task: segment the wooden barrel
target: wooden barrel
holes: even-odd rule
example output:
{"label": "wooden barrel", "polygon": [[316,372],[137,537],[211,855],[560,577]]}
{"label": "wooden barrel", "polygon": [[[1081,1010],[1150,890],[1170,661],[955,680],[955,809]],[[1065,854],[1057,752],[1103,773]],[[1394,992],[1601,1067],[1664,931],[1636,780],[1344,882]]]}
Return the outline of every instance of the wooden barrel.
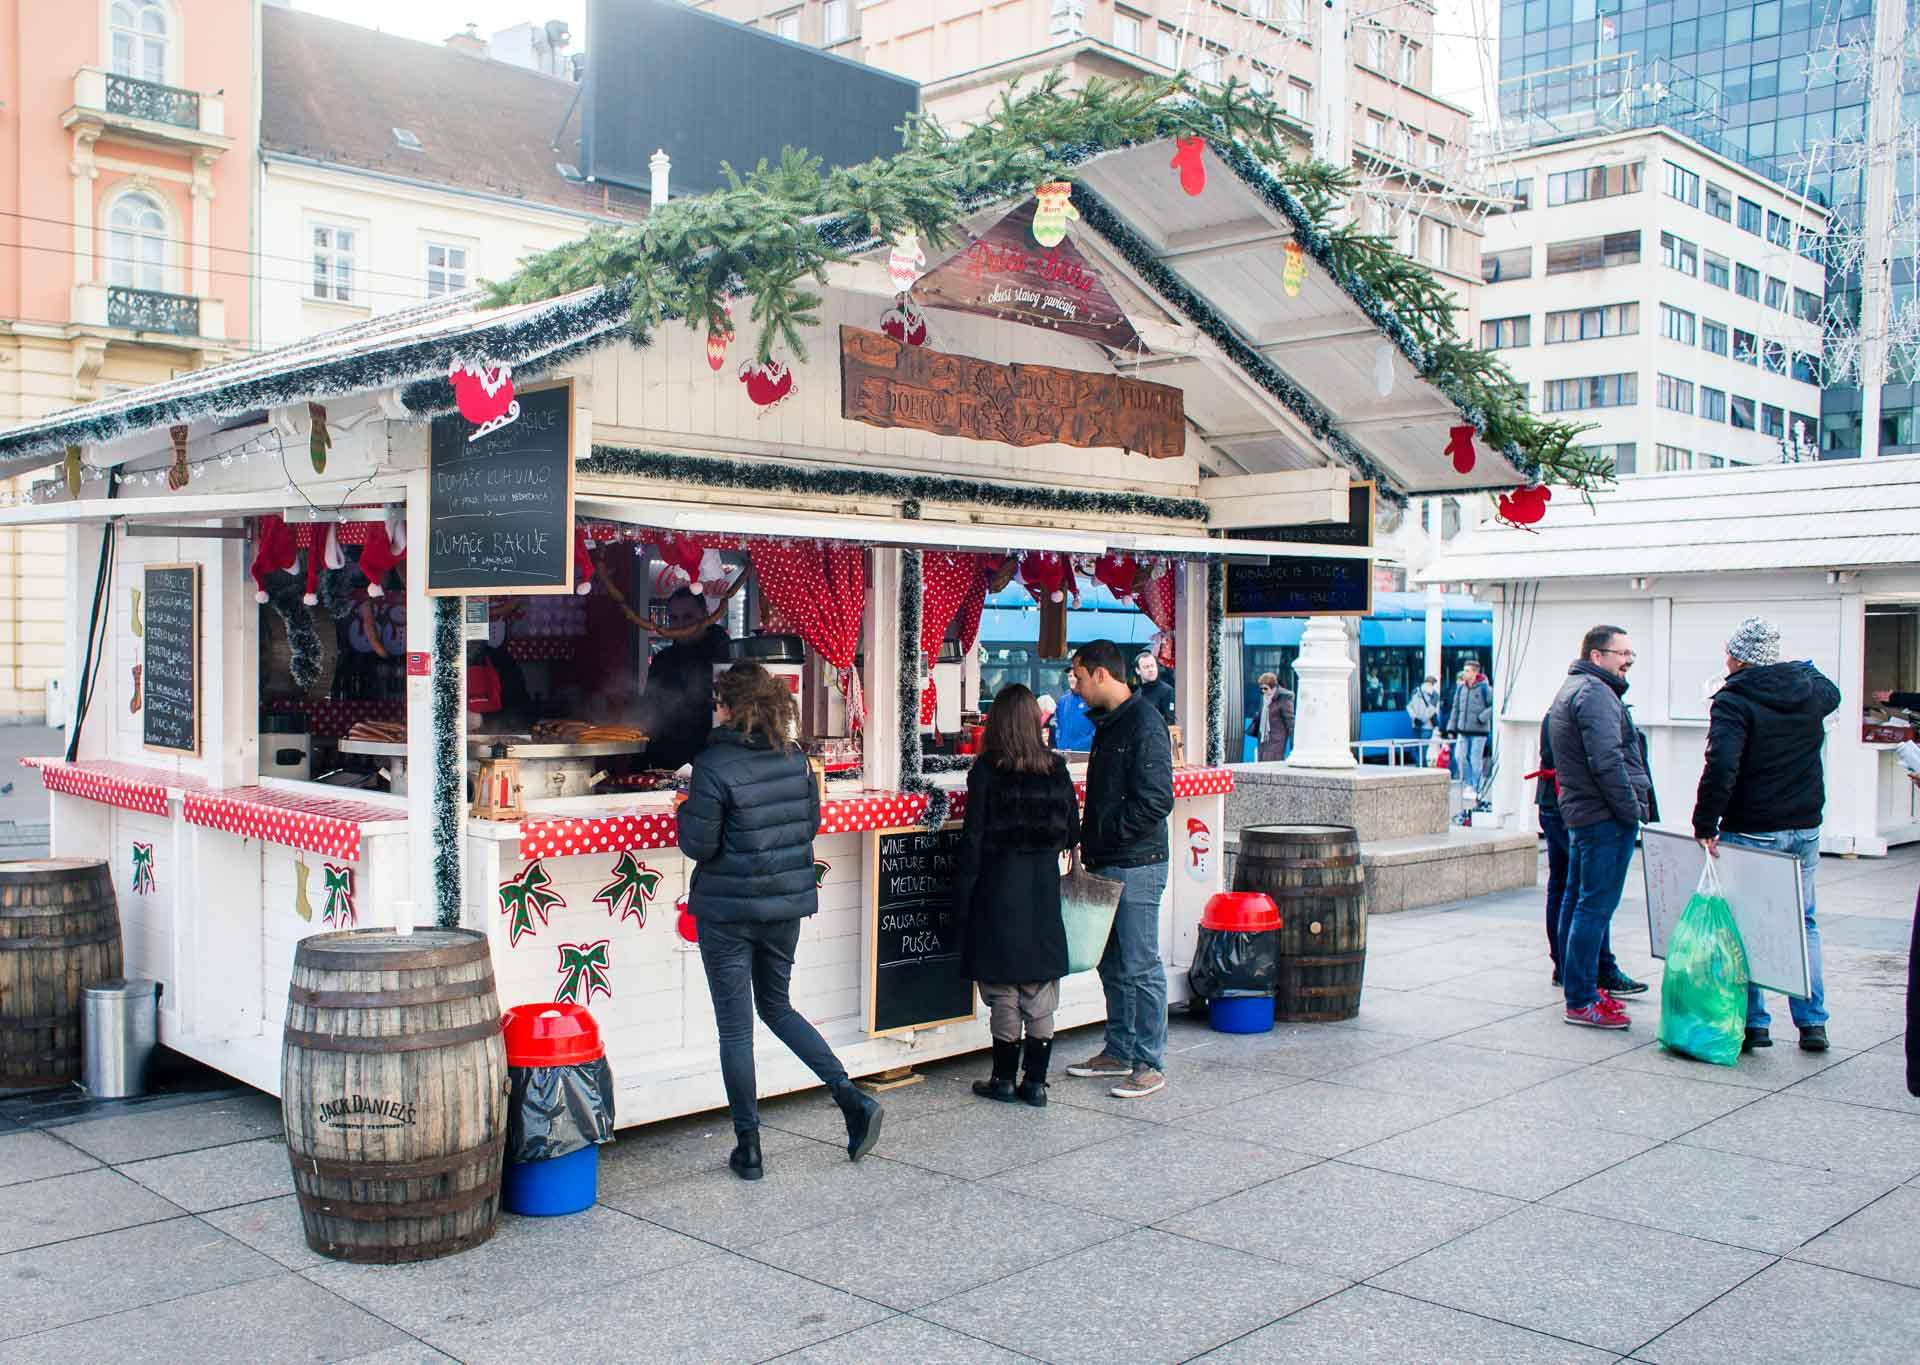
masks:
{"label": "wooden barrel", "polygon": [[281,1086],[287,1144],[307,1241],[317,1253],[349,1262],[394,1263],[429,1259],[468,1249],[489,1239],[496,1227],[505,1132],[507,1073],[500,1013],[485,936],[465,930],[422,930],[405,937],[381,928],[316,935],[297,944],[283,1044]]}
{"label": "wooden barrel", "polygon": [[80,1077],[82,1050],[81,1014],[84,988],[121,975],[123,959],[119,915],[107,863],[96,859],[40,859],[0,863],[0,1089],[66,1085]]}
{"label": "wooden barrel", "polygon": [[1356,833],[1352,827],[1325,825],[1267,825],[1241,829],[1232,889],[1264,892],[1274,900],[1282,915],[1276,993],[1277,1021],[1331,1021],[1352,1018],[1358,1013],[1365,964],[1366,910],[1364,875]]}

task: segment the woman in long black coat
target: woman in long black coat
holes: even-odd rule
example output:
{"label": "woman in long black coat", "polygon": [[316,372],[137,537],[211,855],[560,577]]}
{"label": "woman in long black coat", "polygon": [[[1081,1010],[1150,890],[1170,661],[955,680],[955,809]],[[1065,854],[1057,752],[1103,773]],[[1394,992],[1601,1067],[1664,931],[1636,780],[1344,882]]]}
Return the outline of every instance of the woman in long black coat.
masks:
{"label": "woman in long black coat", "polygon": [[[1078,804],[1064,758],[1048,749],[1042,739],[1042,716],[1033,692],[1017,683],[1001,689],[988,712],[981,753],[969,773],[963,840],[954,896],[959,921],[962,970],[976,982],[989,1007],[994,1059],[991,1079],[973,1083],[975,1093],[988,1098],[1045,1106],[1059,978],[1067,973],[1067,943],[1061,911],[1059,854],[1079,842]],[[1024,1075],[1016,1088],[1015,1075],[1024,1063]]]}

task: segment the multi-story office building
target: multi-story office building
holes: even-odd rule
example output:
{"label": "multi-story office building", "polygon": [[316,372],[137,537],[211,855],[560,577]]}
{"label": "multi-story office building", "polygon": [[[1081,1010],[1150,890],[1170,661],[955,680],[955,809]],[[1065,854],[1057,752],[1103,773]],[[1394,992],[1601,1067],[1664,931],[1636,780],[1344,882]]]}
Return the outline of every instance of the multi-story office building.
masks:
{"label": "multi-story office building", "polygon": [[1822,231],[1826,215],[1812,202],[1668,129],[1597,134],[1521,152],[1506,164],[1513,210],[1487,219],[1479,336],[1527,386],[1535,412],[1594,425],[1585,442],[1612,457],[1622,475],[1813,457],[1818,429],[1823,269],[1794,248],[1802,236]]}
{"label": "multi-story office building", "polygon": [[[1706,146],[1830,207],[1835,218],[1857,224],[1864,213],[1862,175],[1807,153],[1866,135],[1868,92],[1858,72],[1821,55],[1839,45],[1872,41],[1873,0],[1665,0],[1504,0],[1499,17],[1502,124],[1524,142],[1565,135],[1630,105],[1634,123],[1676,126]],[[1825,391],[1821,414],[1821,453],[1834,458],[1861,454],[1862,400],[1856,385],[1835,384]],[[1883,388],[1881,428],[1867,444],[1881,454],[1920,450],[1916,413],[1920,386],[1889,384]],[[1859,317],[1858,279],[1838,278],[1832,287],[1834,310],[1847,326]],[[1913,278],[1911,261],[1895,265],[1896,281]]]}

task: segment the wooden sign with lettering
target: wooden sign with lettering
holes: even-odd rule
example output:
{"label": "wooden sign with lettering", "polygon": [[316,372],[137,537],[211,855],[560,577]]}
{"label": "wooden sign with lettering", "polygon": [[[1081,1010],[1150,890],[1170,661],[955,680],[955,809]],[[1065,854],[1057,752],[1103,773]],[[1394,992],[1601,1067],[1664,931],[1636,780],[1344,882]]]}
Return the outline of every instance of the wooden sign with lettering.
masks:
{"label": "wooden sign with lettering", "polygon": [[904,345],[876,332],[842,325],[842,416],[882,427],[898,427],[1027,447],[1051,442],[1085,448],[1114,447],[1160,459],[1183,455],[1186,429],[1181,389],[1122,377],[1029,364],[1006,365]]}

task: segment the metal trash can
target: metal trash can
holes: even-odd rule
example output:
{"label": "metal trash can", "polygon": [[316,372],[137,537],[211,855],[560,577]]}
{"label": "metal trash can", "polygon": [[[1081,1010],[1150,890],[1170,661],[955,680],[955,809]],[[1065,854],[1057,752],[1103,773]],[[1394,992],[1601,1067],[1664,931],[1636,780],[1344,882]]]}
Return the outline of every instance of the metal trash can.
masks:
{"label": "metal trash can", "polygon": [[111,978],[83,988],[83,1087],[95,1098],[126,1098],[146,1092],[150,1063],[157,1044],[159,981],[134,978]]}

